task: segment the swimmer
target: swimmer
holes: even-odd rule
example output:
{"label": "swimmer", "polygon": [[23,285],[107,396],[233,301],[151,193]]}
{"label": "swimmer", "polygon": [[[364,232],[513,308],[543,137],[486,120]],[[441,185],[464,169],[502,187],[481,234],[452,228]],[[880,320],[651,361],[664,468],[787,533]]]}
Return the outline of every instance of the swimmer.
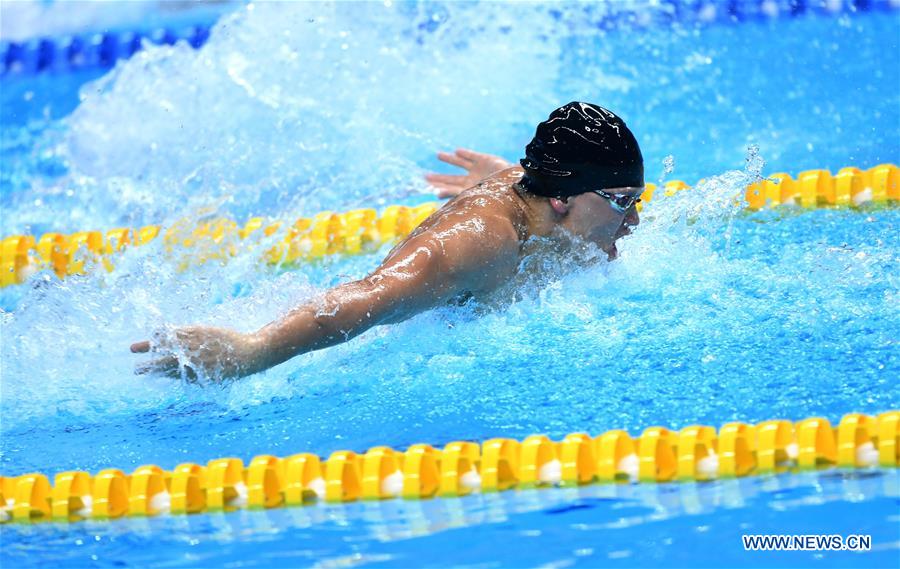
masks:
{"label": "swimmer", "polygon": [[[574,244],[584,240],[600,248],[611,260],[617,256],[616,241],[640,222],[635,207],[644,189],[643,159],[636,139],[620,117],[603,108],[587,103],[573,102],[557,109],[539,126],[519,165],[484,174],[487,169],[508,165],[480,158],[486,156],[461,151],[444,161],[465,167],[468,179],[432,177],[432,183],[444,184],[444,191],[457,194],[390,251],[380,265],[365,278],[336,286],[316,299],[296,307],[280,319],[250,333],[205,326],[186,326],[154,341],[141,341],[130,346],[133,353],[155,353],[157,357],[136,367],[136,372],[232,379],[257,373],[305,353],[345,342],[375,326],[401,322],[421,312],[463,298],[482,298],[513,279],[525,254],[525,242],[536,236],[551,240],[556,255],[572,258]],[[474,179],[474,186],[464,189]]]}

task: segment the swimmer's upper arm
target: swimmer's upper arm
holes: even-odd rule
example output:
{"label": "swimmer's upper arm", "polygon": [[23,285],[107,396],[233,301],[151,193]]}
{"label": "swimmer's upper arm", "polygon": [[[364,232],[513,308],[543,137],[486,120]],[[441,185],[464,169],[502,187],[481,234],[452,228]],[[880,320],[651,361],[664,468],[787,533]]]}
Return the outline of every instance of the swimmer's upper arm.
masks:
{"label": "swimmer's upper arm", "polygon": [[460,222],[439,223],[428,232],[413,238],[403,244],[389,262],[378,268],[370,278],[389,278],[390,290],[387,294],[386,322],[401,321],[423,310],[444,304],[448,299],[465,292],[476,293],[494,288],[515,270],[518,260],[518,236],[508,221],[499,216],[495,218],[473,217]]}
{"label": "swimmer's upper arm", "polygon": [[501,220],[481,224],[447,223],[412,237],[401,243],[370,276],[332,288],[316,301],[300,306],[280,320],[266,326],[257,333],[263,349],[261,368],[269,367],[302,353],[323,348],[348,340],[377,325],[403,321],[423,311],[445,303],[450,298],[462,292],[475,292],[492,288],[514,271],[517,263],[518,240],[511,226],[506,230]]}
{"label": "swimmer's upper arm", "polygon": [[486,218],[481,217],[468,220],[470,227],[456,241],[445,247],[442,255],[443,271],[457,288],[453,293],[466,292],[476,293],[491,290],[509,278],[518,265],[519,240],[515,230],[507,219],[498,216]]}

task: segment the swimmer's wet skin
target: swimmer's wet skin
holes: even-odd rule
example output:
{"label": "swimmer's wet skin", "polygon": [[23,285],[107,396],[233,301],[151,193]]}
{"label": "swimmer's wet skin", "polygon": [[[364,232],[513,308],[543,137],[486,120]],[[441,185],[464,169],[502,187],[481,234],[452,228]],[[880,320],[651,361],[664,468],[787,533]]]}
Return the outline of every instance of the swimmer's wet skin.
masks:
{"label": "swimmer's wet skin", "polygon": [[644,188],[643,159],[637,141],[622,119],[606,109],[587,103],[573,102],[555,110],[546,121],[539,124],[519,167],[512,167],[493,174],[448,202],[397,245],[373,272],[365,278],[334,287],[319,298],[296,308],[284,317],[252,333],[202,326],[183,327],[169,335],[131,345],[134,353],[155,352],[160,356],[137,367],[136,373],[161,373],[173,376],[201,374],[212,379],[238,378],[262,371],[301,354],[345,342],[376,325],[396,323],[461,296],[481,297],[498,288],[514,275],[523,257],[523,244],[533,236],[553,240],[558,255],[570,255],[573,239],[595,244],[613,260],[617,254],[615,242],[640,222],[635,205]]}

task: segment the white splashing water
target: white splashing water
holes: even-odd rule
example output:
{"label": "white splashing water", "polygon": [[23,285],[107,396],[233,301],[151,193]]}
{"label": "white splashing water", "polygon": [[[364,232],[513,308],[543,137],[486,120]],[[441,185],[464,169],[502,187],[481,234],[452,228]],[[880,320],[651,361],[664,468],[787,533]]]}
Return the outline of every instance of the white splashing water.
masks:
{"label": "white splashing water", "polygon": [[[360,3],[350,10],[338,4],[306,3],[295,5],[254,4],[219,23],[201,51],[183,45],[149,48],[82,91],[82,105],[69,117],[64,149],[75,179],[106,187],[117,211],[140,210],[136,217],[157,222],[175,207],[182,216],[186,207],[215,206],[245,214],[316,211],[376,196],[384,200],[409,191],[425,191],[415,161],[431,155],[435,149],[472,141],[474,132],[482,145],[499,146],[509,134],[509,125],[544,114],[555,105],[549,96],[558,68],[558,24],[537,6],[501,7],[493,4],[399,5]],[[518,17],[525,17],[538,25],[516,27],[514,41],[498,43],[497,37],[508,38]],[[489,77],[490,82],[478,84],[473,77]]]}

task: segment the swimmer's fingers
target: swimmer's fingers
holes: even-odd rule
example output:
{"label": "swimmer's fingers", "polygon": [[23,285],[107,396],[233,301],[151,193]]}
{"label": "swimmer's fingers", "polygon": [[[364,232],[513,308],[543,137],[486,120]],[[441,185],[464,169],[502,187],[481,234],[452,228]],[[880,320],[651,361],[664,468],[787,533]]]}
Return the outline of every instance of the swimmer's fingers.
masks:
{"label": "swimmer's fingers", "polygon": [[208,329],[201,326],[187,326],[175,330],[174,333],[176,343],[181,346],[187,349],[194,349],[198,342],[202,343],[202,335]]}
{"label": "swimmer's fingers", "polygon": [[162,357],[137,365],[135,371],[135,375],[144,375],[155,374],[167,375],[173,377],[178,377],[179,367],[179,362],[176,356],[172,355]]}
{"label": "swimmer's fingers", "polygon": [[453,197],[460,194],[466,189],[471,186],[471,180],[466,176],[459,176],[439,174],[428,174],[425,179],[436,189],[436,197],[443,198]]}
{"label": "swimmer's fingers", "polygon": [[[472,164],[472,160],[459,153],[464,149],[459,149],[454,153],[438,152],[437,156],[439,160],[448,164],[453,165],[468,170]],[[472,151],[465,151],[468,152]]]}
{"label": "swimmer's fingers", "polygon": [[513,165],[501,156],[476,152],[465,149],[458,149],[456,153],[460,157],[470,163],[467,169],[470,175],[476,176],[479,180],[487,177],[494,173],[510,167]]}
{"label": "swimmer's fingers", "polygon": [[434,185],[440,184],[450,186],[465,186],[468,181],[468,176],[458,175],[436,174],[426,174],[426,180],[430,183]]}
{"label": "swimmer's fingers", "polygon": [[463,148],[458,148],[455,153],[458,158],[467,162],[471,163],[482,160],[496,160],[498,157],[491,155],[477,152]]}
{"label": "swimmer's fingers", "polygon": [[168,334],[162,330],[157,330],[152,335],[151,340],[146,340],[134,343],[130,347],[131,353],[140,353],[155,352],[168,349],[170,344]]}
{"label": "swimmer's fingers", "polygon": [[179,344],[185,340],[181,330],[175,330],[174,339],[171,333],[164,330],[157,330],[152,335],[152,339],[131,344],[131,353],[159,353],[163,355],[152,360],[136,365],[134,373],[138,375],[159,374],[178,377],[179,363],[177,357],[171,353],[173,344]]}
{"label": "swimmer's fingers", "polygon": [[454,197],[460,194],[465,188],[458,186],[451,186],[440,184],[432,184],[435,189],[436,189],[435,193],[436,197],[441,199]]}

